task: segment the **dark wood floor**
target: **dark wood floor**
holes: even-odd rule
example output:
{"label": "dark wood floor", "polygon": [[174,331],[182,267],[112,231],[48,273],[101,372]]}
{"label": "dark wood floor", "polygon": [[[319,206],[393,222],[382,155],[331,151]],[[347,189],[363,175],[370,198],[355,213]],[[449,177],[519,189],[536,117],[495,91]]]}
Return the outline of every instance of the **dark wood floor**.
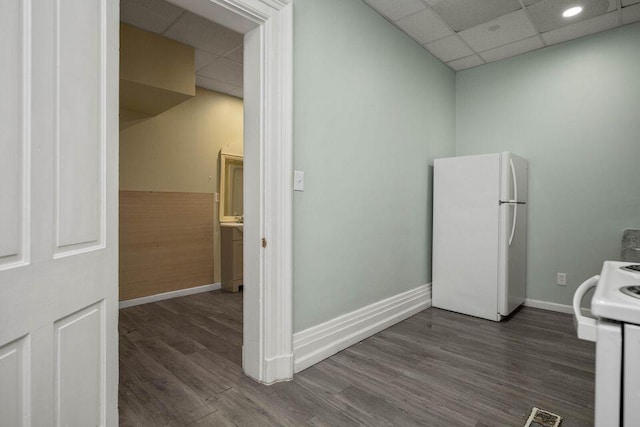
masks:
{"label": "dark wood floor", "polygon": [[260,385],[242,375],[241,366],[242,295],[217,291],[120,310],[120,422],[122,426],[231,426],[304,425],[335,426],[357,425],[432,426],[523,426],[532,405],[563,415],[563,427],[593,425],[593,392],[594,346],[575,338],[571,316],[526,308],[507,321],[496,323],[432,308],[422,312],[296,375],[293,381],[269,386]]}

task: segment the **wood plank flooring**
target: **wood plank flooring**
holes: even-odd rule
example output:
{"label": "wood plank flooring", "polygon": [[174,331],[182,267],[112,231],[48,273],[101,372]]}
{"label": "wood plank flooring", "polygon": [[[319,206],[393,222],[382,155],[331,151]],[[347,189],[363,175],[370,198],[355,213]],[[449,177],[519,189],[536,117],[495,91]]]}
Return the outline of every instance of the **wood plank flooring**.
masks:
{"label": "wood plank flooring", "polygon": [[433,308],[428,309],[296,375],[293,381],[266,386],[254,382],[243,375],[241,367],[242,295],[214,291],[120,310],[120,426],[293,426],[304,425],[327,426],[523,426],[532,405],[563,415],[563,427],[593,425],[594,345],[575,338],[571,316],[526,307],[506,322],[496,323]]}

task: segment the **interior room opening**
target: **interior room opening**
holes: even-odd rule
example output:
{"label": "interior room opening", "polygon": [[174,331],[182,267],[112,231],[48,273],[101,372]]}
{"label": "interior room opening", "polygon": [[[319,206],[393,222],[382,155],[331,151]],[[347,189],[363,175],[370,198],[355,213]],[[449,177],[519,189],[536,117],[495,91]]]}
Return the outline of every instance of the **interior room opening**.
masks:
{"label": "interior room opening", "polygon": [[176,364],[175,359],[190,363],[200,358],[221,364],[231,363],[240,373],[242,368],[243,293],[243,35],[163,0],[120,0],[120,159],[119,258],[121,407],[131,404],[127,386],[138,373],[140,360],[148,358],[148,375],[172,368],[164,363]]}

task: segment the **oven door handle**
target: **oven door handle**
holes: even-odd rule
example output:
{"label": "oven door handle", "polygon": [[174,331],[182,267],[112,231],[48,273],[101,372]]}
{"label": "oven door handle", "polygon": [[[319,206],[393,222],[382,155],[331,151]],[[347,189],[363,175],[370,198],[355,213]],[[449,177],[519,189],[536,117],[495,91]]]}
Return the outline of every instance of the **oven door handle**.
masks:
{"label": "oven door handle", "polygon": [[600,276],[596,275],[588,279],[581,284],[576,291],[573,298],[574,323],[577,333],[578,338],[584,340],[595,342],[596,340],[597,330],[596,319],[582,315],[581,308],[581,302],[585,295],[590,289],[595,287],[598,283]]}

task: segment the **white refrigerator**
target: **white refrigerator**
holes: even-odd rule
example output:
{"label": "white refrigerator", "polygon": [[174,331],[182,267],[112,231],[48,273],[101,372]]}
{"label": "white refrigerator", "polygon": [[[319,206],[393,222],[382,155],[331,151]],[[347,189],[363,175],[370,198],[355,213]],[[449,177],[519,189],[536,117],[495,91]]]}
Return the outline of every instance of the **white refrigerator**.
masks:
{"label": "white refrigerator", "polygon": [[435,159],[434,164],[432,285],[432,305],[436,307],[495,321],[499,321],[524,302],[525,296],[527,223],[528,161],[509,152],[492,154]]}

